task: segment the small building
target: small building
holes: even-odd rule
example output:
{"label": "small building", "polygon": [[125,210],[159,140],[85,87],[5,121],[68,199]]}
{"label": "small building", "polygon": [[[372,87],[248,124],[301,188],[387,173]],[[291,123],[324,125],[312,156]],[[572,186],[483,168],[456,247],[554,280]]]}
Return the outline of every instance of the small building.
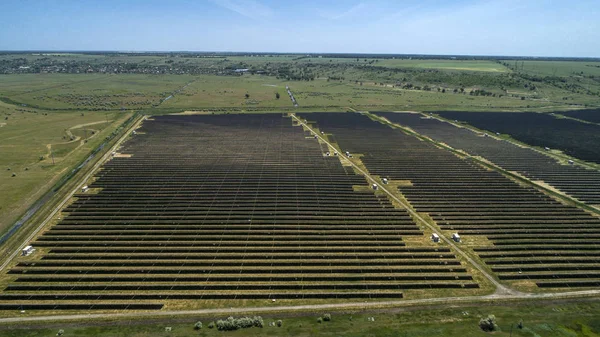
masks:
{"label": "small building", "polygon": [[572,160],[568,160],[568,163],[571,165],[575,164],[574,163],[574,161]]}
{"label": "small building", "polygon": [[498,132],[496,132],[496,135],[499,136],[501,134]]}
{"label": "small building", "polygon": [[136,135],[137,134],[135,130],[133,132],[132,130],[132,135]]}
{"label": "small building", "polygon": [[461,242],[461,239],[458,233],[453,233],[452,235],[452,239],[456,242]]}
{"label": "small building", "polygon": [[382,180],[383,184],[388,184],[388,179],[387,178],[383,178]]}
{"label": "small building", "polygon": [[35,250],[31,245],[27,245],[22,251],[22,256],[27,256],[33,253]]}
{"label": "small building", "polygon": [[81,190],[82,193],[84,193],[88,191],[89,189],[90,188],[86,185],[87,186],[83,186]]}
{"label": "small building", "polygon": [[325,134],[324,131],[321,131],[321,134],[324,135]]}
{"label": "small building", "polygon": [[374,190],[378,190],[378,185],[374,183],[375,184],[372,184],[373,191]]}
{"label": "small building", "polygon": [[436,243],[438,243],[440,240],[440,238],[438,234],[433,233],[431,236],[431,240]]}
{"label": "small building", "polygon": [[547,151],[550,151],[550,148],[548,147],[543,148]]}
{"label": "small building", "polygon": [[326,156],[330,156],[330,152],[328,150],[326,153]]}
{"label": "small building", "polygon": [[334,153],[334,156],[338,156],[338,152],[336,150]]}

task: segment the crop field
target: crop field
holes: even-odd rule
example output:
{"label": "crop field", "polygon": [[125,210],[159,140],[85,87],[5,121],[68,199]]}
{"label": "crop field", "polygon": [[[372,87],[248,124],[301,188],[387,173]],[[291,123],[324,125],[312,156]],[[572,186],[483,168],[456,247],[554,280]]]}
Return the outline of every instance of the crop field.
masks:
{"label": "crop field", "polygon": [[361,159],[371,173],[394,180],[409,181],[398,188],[418,212],[427,213],[445,233],[457,232],[466,237],[466,244],[482,236],[489,241],[488,245],[474,244],[474,250],[500,279],[529,290],[536,288],[600,287],[600,261],[600,219],[578,208],[562,204],[534,189],[521,186],[496,172],[485,169],[470,161],[460,158],[452,153],[370,119],[362,114],[335,115],[330,113],[316,113],[302,115],[331,134],[343,150],[362,155]]}
{"label": "crop field", "polygon": [[0,309],[60,310],[75,309],[156,309],[182,300],[255,299],[285,299],[402,298],[408,289],[455,289],[460,292],[480,286],[448,247],[406,244],[405,238],[424,235],[404,209],[395,208],[387,198],[356,186],[368,186],[364,178],[342,163],[327,147],[282,114],[229,115],[161,116],[145,122],[114,158],[106,163],[90,185],[91,191],[77,194],[74,202],[64,209],[62,219],[31,243],[40,250],[29,257],[20,257],[6,275],[4,289],[0,295]]}
{"label": "crop field", "polygon": [[509,171],[515,171],[535,181],[541,181],[581,201],[591,205],[600,205],[600,171],[592,169],[587,169],[578,165],[570,165],[531,149],[515,145],[509,142],[474,132],[466,128],[459,128],[449,123],[432,118],[425,118],[422,114],[378,112],[377,115],[384,117],[394,123],[409,127],[419,133],[435,140],[449,145],[456,149],[461,149],[472,155],[480,156]]}
{"label": "crop field", "polygon": [[477,60],[419,60],[397,59],[388,59],[377,63],[377,66],[396,68],[409,68],[432,69],[448,70],[469,71],[494,72],[509,72],[510,70],[498,63],[493,61]]}
{"label": "crop field", "polygon": [[518,140],[531,145],[540,147],[560,150],[569,155],[590,162],[600,163],[600,125],[582,123],[571,119],[557,118],[549,114],[533,113],[474,113],[450,111],[438,112],[442,117],[467,123],[483,130],[488,130],[494,133],[508,134]]}

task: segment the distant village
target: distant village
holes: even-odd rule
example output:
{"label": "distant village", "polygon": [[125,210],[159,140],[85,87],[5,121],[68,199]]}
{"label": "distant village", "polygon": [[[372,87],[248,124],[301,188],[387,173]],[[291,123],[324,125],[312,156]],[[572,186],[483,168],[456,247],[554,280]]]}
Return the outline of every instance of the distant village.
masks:
{"label": "distant village", "polygon": [[168,60],[163,64],[153,64],[143,61],[134,60],[128,62],[105,60],[100,61],[96,60],[63,60],[53,57],[41,57],[33,60],[22,57],[18,58],[0,59],[0,74],[54,73],[82,74],[87,73],[116,74],[188,74],[195,75],[204,74],[227,75],[241,75],[245,73],[260,73],[263,71],[244,68],[239,68],[231,64],[224,64],[220,67],[215,67],[214,63],[209,66],[202,66],[198,64],[188,63],[184,61],[179,61]]}

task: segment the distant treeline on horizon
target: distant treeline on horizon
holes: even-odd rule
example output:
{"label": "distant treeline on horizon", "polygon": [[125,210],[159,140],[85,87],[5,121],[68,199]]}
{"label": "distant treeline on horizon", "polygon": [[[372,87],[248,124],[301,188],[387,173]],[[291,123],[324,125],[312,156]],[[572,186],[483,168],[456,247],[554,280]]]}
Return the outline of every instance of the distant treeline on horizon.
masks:
{"label": "distant treeline on horizon", "polygon": [[26,50],[22,51],[0,51],[0,55],[11,54],[46,54],[57,56],[62,53],[89,55],[133,56],[169,56],[192,57],[215,57],[244,56],[248,57],[255,56],[280,56],[301,57],[348,58],[411,59],[420,59],[459,60],[529,60],[552,61],[600,61],[600,57],[542,57],[530,56],[470,55],[437,55],[415,54],[385,54],[377,53],[373,54],[361,53],[288,53],[266,52],[209,52],[175,51],[165,52],[153,51],[137,52],[117,51],[54,51],[32,50]]}

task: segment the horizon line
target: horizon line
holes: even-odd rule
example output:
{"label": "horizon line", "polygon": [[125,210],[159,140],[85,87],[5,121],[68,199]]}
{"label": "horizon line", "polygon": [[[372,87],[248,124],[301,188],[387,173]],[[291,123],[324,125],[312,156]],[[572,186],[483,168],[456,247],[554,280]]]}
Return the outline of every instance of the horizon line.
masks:
{"label": "horizon line", "polygon": [[183,50],[90,50],[57,50],[31,49],[25,50],[8,49],[4,50],[0,50],[0,54],[5,53],[11,53],[15,54],[22,53],[114,53],[131,54],[158,53],[173,54],[180,53],[217,54],[245,54],[268,55],[304,55],[308,56],[319,55],[354,55],[377,56],[416,56],[439,57],[452,57],[503,58],[559,59],[579,59],[600,60],[600,56],[543,56],[521,55],[497,55],[475,54],[449,54],[405,53],[386,53],[340,52],[286,52],[264,51],[205,51]]}

